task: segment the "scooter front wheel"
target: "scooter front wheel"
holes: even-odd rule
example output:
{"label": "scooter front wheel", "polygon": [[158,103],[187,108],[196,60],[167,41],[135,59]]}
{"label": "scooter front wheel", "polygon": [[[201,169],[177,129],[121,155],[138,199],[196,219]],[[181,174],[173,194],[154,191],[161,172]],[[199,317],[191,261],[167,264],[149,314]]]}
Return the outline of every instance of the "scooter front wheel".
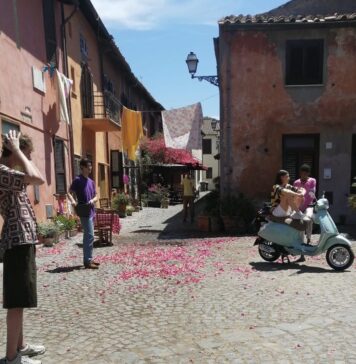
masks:
{"label": "scooter front wheel", "polygon": [[281,255],[279,251],[272,245],[274,244],[269,243],[265,240],[263,240],[263,241],[259,243],[258,248],[259,256],[260,254],[261,258],[265,260],[265,261],[272,262],[276,261],[280,256]]}
{"label": "scooter front wheel", "polygon": [[326,258],[327,262],[331,268],[338,271],[342,271],[348,268],[353,264],[354,260],[354,254],[350,247],[349,247],[345,245],[338,244],[333,246],[329,248],[326,254]]}

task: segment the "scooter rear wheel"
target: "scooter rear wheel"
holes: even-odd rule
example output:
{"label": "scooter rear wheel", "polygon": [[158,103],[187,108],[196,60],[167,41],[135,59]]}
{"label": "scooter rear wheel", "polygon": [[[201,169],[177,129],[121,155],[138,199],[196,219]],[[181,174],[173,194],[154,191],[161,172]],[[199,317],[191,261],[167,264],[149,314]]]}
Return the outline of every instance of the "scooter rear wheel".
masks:
{"label": "scooter rear wheel", "polygon": [[354,260],[354,254],[350,247],[349,247],[345,245],[338,244],[333,246],[329,248],[326,254],[326,260],[330,267],[337,271],[342,271],[348,268],[353,264]]}
{"label": "scooter rear wheel", "polygon": [[276,261],[280,256],[281,255],[279,251],[277,251],[275,247],[267,242],[268,241],[264,240],[263,241],[259,243],[258,248],[259,256],[260,254],[261,258],[265,260],[265,261],[272,262]]}

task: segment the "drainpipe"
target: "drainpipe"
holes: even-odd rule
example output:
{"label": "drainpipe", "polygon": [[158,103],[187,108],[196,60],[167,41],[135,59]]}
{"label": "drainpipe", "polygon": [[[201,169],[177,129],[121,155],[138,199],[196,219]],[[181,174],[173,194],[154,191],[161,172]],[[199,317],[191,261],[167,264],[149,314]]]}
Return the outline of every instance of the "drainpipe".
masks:
{"label": "drainpipe", "polygon": [[[78,9],[79,5],[77,1],[74,1],[75,8],[74,9],[68,18],[65,18],[64,9],[64,5],[61,1],[61,12],[62,22],[61,26],[62,38],[63,63],[64,74],[69,78],[68,62],[67,43],[65,26],[74,15]],[[67,103],[70,122],[68,129],[69,129],[70,149],[71,168],[72,180],[74,177],[75,172],[74,169],[74,148],[73,129],[72,112],[70,99]]]}

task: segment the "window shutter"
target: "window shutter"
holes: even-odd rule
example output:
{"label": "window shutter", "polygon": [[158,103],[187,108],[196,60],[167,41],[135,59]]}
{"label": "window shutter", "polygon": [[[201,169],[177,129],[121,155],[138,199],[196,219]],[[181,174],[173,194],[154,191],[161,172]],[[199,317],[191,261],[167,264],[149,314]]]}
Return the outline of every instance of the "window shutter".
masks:
{"label": "window shutter", "polygon": [[45,36],[46,50],[47,62],[56,65],[57,63],[56,53],[57,43],[56,35],[55,16],[54,0],[43,0],[43,7],[44,29]]}
{"label": "window shutter", "polygon": [[64,149],[64,144],[63,140],[55,139],[54,144],[54,149],[55,169],[56,191],[56,193],[61,194],[65,194],[67,189],[66,188],[66,175],[65,170]]}
{"label": "window shutter", "polygon": [[121,188],[123,184],[122,179],[122,172],[123,168],[122,159],[122,153],[118,151],[111,151],[111,182],[112,188]]}

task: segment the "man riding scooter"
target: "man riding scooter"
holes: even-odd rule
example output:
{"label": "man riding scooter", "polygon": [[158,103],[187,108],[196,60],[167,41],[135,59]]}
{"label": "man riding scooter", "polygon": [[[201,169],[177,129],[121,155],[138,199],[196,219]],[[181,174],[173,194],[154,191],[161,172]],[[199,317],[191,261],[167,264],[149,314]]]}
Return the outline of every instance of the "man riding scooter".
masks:
{"label": "man riding scooter", "polygon": [[299,170],[300,174],[300,178],[294,182],[293,186],[299,189],[305,189],[304,200],[300,208],[300,209],[306,216],[310,218],[310,222],[307,227],[306,232],[307,240],[307,244],[311,244],[311,238],[313,226],[312,215],[313,217],[313,209],[312,205],[316,199],[316,179],[311,177],[310,178],[311,168],[308,164],[303,164]]}

